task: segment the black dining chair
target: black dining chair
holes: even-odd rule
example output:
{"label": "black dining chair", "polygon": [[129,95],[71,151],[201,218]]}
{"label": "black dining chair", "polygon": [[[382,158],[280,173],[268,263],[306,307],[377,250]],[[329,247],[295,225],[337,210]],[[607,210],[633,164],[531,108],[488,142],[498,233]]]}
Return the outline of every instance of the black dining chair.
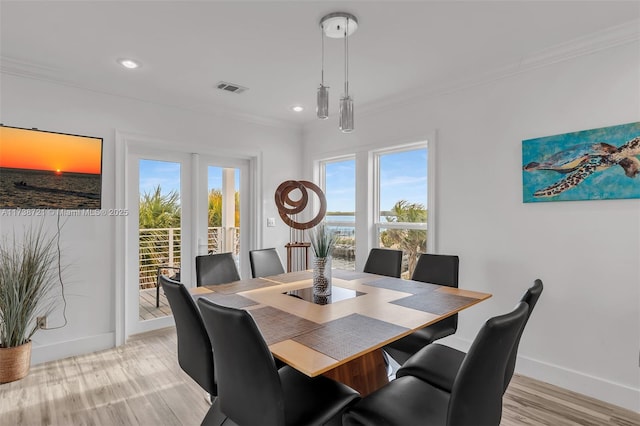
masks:
{"label": "black dining chair", "polygon": [[275,248],[268,248],[266,249],[253,250],[249,252],[249,256],[252,275],[253,278],[260,277],[265,277],[282,274],[285,272],[284,268],[277,252]]}
{"label": "black dining chair", "polygon": [[219,414],[213,406],[202,424],[211,424],[210,419],[219,418],[221,414],[234,423],[240,425],[311,425],[340,424],[342,414],[347,407],[359,400],[359,393],[347,386],[323,376],[309,377],[289,366],[277,370],[273,357],[252,317],[247,311],[218,305],[201,297],[197,302],[213,345],[217,369],[217,380],[219,391]]}
{"label": "black dining chair", "polygon": [[402,265],[402,256],[403,252],[401,250],[378,248],[372,248],[369,253],[367,260],[364,267],[363,272],[393,277],[400,278]]}
{"label": "black dining chair", "polygon": [[196,256],[195,260],[196,268],[196,282],[197,286],[201,286],[228,283],[240,280],[240,276],[234,259],[232,253],[222,253]]}
{"label": "black dining chair", "polygon": [[174,274],[168,277],[173,281],[180,282],[181,278],[180,273],[181,275],[180,267],[166,266],[159,266],[157,269],[156,295],[156,308],[159,308],[160,300],[160,289],[161,287],[160,278],[166,271],[170,270],[174,271]]}
{"label": "black dining chair", "polygon": [[[401,365],[413,355],[425,346],[439,339],[455,333],[457,329],[458,319],[458,313],[418,330],[407,336],[385,346],[384,350]],[[459,257],[454,255],[428,254],[422,254],[419,258],[411,279],[417,281],[458,288]]]}
{"label": "black dining chair", "polygon": [[178,362],[181,368],[209,394],[210,400],[214,400],[218,393],[214,370],[214,360],[211,342],[197,307],[188,291],[183,284],[172,280],[161,274],[159,280],[171,308],[176,326]]}
{"label": "black dining chair", "polygon": [[512,312],[488,319],[480,330],[465,357],[456,376],[451,392],[448,392],[417,377],[409,375],[397,378],[366,397],[347,410],[343,417],[343,424],[348,426],[359,425],[419,425],[423,426],[436,425],[499,425],[501,419],[504,378],[512,348],[526,319],[529,305],[521,301]]}
{"label": "black dining chair", "polygon": [[[465,357],[465,353],[454,348],[436,343],[427,346],[410,358],[396,373],[396,377],[408,375],[414,376],[426,381],[446,391],[451,392],[455,379]],[[528,288],[520,301],[527,303],[528,307],[525,323],[518,335],[508,360],[505,374],[503,392],[505,392],[514,373],[520,339],[532,312],[543,290],[543,284],[540,279],[536,279],[533,286]]]}

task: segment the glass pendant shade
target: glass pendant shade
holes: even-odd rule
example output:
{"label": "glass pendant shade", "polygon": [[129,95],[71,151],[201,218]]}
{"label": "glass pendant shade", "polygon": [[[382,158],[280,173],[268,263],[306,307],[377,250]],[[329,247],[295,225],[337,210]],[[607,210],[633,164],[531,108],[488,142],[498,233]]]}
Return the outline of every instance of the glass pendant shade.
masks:
{"label": "glass pendant shade", "polygon": [[339,111],[339,129],[344,133],[351,133],[354,129],[354,108],[353,99],[348,95],[340,98]]}
{"label": "glass pendant shade", "polygon": [[318,89],[317,94],[317,117],[320,119],[327,119],[329,114],[329,96],[328,87],[321,84]]}

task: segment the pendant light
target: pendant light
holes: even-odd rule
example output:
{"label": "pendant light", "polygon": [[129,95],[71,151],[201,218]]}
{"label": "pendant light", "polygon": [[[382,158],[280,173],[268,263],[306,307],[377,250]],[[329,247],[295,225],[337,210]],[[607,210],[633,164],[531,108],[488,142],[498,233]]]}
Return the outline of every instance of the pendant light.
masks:
{"label": "pendant light", "polygon": [[317,117],[320,119],[327,119],[329,112],[328,113],[329,96],[328,87],[324,85],[324,27],[322,21],[321,23],[322,52],[321,57],[321,83],[318,89],[317,94]]}
{"label": "pendant light", "polygon": [[[324,34],[331,38],[344,38],[344,54],[345,58],[344,67],[345,74],[344,89],[344,93],[340,100],[339,109],[339,129],[345,133],[351,133],[354,129],[354,106],[352,97],[349,94],[349,83],[348,79],[349,63],[348,37],[354,33],[358,26],[358,22],[355,16],[351,14],[343,12],[336,12],[325,16],[321,19],[320,24]],[[323,95],[326,100],[328,106],[328,92],[323,79],[320,87],[318,90],[318,111],[320,111],[321,102],[321,91],[324,89]],[[323,59],[324,59],[324,37],[323,38]],[[326,118],[321,116],[318,112],[318,118]],[[322,72],[324,69],[324,60],[323,61]]]}
{"label": "pendant light", "polygon": [[348,71],[348,38],[349,20],[347,17],[344,32],[344,42],[345,46],[344,50],[345,60],[345,72],[344,95],[340,100],[339,109],[339,129],[344,133],[351,133],[354,129],[354,109],[353,100],[349,95],[348,88],[349,90]]}

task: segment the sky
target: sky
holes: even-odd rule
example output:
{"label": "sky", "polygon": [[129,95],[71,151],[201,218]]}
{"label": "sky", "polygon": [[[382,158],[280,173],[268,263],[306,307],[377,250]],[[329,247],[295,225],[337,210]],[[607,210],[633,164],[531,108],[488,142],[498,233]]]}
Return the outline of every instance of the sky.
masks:
{"label": "sky", "polygon": [[[153,192],[158,185],[160,185],[162,194],[167,194],[172,191],[180,192],[180,163],[175,162],[151,160],[140,160],[139,167],[139,188],[140,194]],[[222,189],[222,167],[208,166],[208,189],[215,188]],[[239,170],[236,170],[235,177],[235,188],[239,189]]]}
{"label": "sky", "polygon": [[[382,184],[380,191],[381,201],[380,210],[385,211],[391,209],[396,202],[400,200],[427,205],[427,149],[421,149],[380,155],[381,179]],[[326,163],[326,192],[328,203],[327,212],[355,212],[355,160],[347,160]],[[180,170],[180,164],[176,162],[149,160],[140,160],[140,193],[152,192],[157,185],[161,186],[163,195],[173,190],[179,192]],[[208,181],[208,188],[222,188],[222,168],[209,166]],[[239,172],[236,171],[235,187],[239,189]]]}
{"label": "sky", "polygon": [[[397,201],[405,200],[411,203],[420,203],[427,207],[427,149],[414,150],[380,155],[380,179],[381,183],[380,194],[380,211],[390,210]],[[355,212],[355,160],[350,160],[326,163],[325,180],[328,212]]]}
{"label": "sky", "polygon": [[40,170],[59,172],[69,172],[95,174],[101,174],[102,139],[97,138],[69,135],[6,127],[0,127],[0,167]]}

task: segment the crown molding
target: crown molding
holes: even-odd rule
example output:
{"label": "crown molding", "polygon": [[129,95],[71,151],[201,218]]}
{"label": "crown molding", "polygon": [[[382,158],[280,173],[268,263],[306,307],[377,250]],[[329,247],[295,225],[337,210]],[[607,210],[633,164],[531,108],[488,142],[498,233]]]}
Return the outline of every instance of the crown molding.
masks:
{"label": "crown molding", "polygon": [[432,98],[486,84],[578,57],[587,55],[635,42],[640,41],[640,18],[632,21],[568,41],[537,52],[531,55],[523,57],[518,62],[495,68],[490,71],[454,81],[444,81],[439,84],[427,86],[408,92],[401,93],[391,98],[359,106],[360,113],[368,115],[387,111],[409,102],[424,99]]}
{"label": "crown molding", "polygon": [[[562,43],[521,58],[518,62],[495,68],[492,71],[453,81],[449,80],[400,93],[392,97],[359,106],[359,114],[372,114],[396,108],[401,104],[420,99],[431,98],[485,84],[582,56],[634,42],[640,41],[640,20],[636,19],[632,21]],[[211,114],[245,123],[284,129],[301,131],[309,126],[313,121],[299,124],[231,110],[218,105],[209,105],[204,108],[191,108],[180,105],[151,101],[144,99],[115,93],[104,88],[81,85],[63,77],[64,70],[49,66],[0,55],[0,73],[25,78],[29,78],[90,91],[165,107],[169,107],[202,114]]]}
{"label": "crown molding", "polygon": [[42,64],[26,61],[11,57],[0,55],[0,73],[13,76],[38,80],[88,91],[164,107],[174,108],[194,113],[205,114],[214,114],[220,117],[237,121],[263,126],[300,131],[303,125],[292,123],[287,121],[269,118],[252,114],[235,111],[231,111],[224,107],[216,105],[209,105],[204,108],[192,108],[181,105],[159,102],[137,97],[120,94],[101,87],[95,87],[79,84],[71,80],[64,78],[64,70]]}

